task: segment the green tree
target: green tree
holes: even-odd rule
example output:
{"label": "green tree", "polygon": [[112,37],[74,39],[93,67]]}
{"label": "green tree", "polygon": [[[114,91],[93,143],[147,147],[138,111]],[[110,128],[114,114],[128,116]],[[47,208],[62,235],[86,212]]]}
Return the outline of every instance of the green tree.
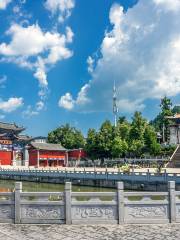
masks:
{"label": "green tree", "polygon": [[117,123],[117,124],[121,124],[127,122],[126,117],[124,116],[120,117],[119,116]]}
{"label": "green tree", "polygon": [[179,105],[175,105],[172,110],[172,113],[175,114],[180,114],[180,106]]}
{"label": "green tree", "polygon": [[145,149],[144,150],[152,155],[156,156],[156,155],[160,154],[161,148],[160,144],[157,141],[157,135],[154,128],[150,125],[148,124],[145,129],[144,136]]}
{"label": "green tree", "polygon": [[144,134],[145,128],[147,124],[147,121],[143,118],[141,113],[136,111],[134,114],[131,126],[130,133],[130,141],[134,140],[138,140],[142,142],[144,141]]}
{"label": "green tree", "polygon": [[164,141],[166,141],[167,142],[169,138],[169,128],[170,120],[166,118],[168,117],[166,116],[172,116],[173,114],[172,107],[172,103],[170,99],[165,96],[165,97],[161,99],[161,101],[160,108],[161,106],[161,111],[153,121],[151,121],[151,124],[155,127],[156,131],[160,132],[161,135],[164,136]]}
{"label": "green tree", "polygon": [[112,142],[114,138],[114,130],[112,125],[110,121],[106,120],[101,126],[100,130],[97,135],[97,144],[99,153],[99,157],[102,158],[107,157],[111,157],[112,155],[111,151],[112,147]]}
{"label": "green tree", "polygon": [[140,157],[141,157],[143,152],[144,146],[144,142],[142,140],[134,139],[133,139],[129,145],[129,153],[131,156]]}
{"label": "green tree", "polygon": [[81,132],[75,128],[70,126],[69,124],[65,124],[67,125],[63,125],[56,129],[48,133],[48,142],[51,143],[58,143],[62,145],[64,147],[68,149],[79,148],[83,148],[85,145],[85,140]]}
{"label": "green tree", "polygon": [[129,122],[127,121],[125,121],[121,123],[118,122],[117,126],[117,130],[116,135],[120,136],[121,138],[122,139],[126,141],[127,142],[129,141],[129,137],[131,126]]}
{"label": "green tree", "polygon": [[87,153],[90,158],[94,159],[99,157],[99,153],[97,141],[97,134],[95,129],[89,129],[88,132],[86,140],[86,144],[85,149]]}
{"label": "green tree", "polygon": [[121,138],[117,136],[117,138],[116,136],[112,142],[112,157],[116,158],[119,157],[124,157],[126,154],[128,149],[128,145],[126,141],[121,139]]}

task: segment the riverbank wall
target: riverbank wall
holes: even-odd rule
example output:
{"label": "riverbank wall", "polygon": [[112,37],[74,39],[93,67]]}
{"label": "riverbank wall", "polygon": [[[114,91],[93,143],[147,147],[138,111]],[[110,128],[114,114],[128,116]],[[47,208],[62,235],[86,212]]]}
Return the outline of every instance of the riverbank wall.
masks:
{"label": "riverbank wall", "polygon": [[63,170],[37,170],[25,169],[27,170],[21,169],[0,169],[0,179],[8,180],[23,181],[38,182],[58,184],[61,183],[61,184],[70,181],[75,185],[86,186],[102,187],[111,188],[115,188],[118,181],[123,181],[125,189],[134,190],[159,191],[167,191],[167,181],[176,181],[176,189],[180,191],[180,174],[171,174],[165,172],[161,174],[151,173],[148,171],[143,173],[141,172],[135,172],[127,173],[107,171],[81,171],[73,170],[75,171]]}

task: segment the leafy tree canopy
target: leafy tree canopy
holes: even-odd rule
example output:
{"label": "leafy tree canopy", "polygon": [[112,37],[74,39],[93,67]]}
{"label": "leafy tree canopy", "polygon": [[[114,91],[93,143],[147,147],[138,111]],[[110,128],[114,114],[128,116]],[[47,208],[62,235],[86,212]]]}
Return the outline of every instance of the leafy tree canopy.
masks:
{"label": "leafy tree canopy", "polygon": [[170,99],[165,96],[165,97],[161,99],[161,103],[160,106],[161,110],[159,114],[157,116],[152,122],[151,120],[151,124],[155,127],[156,131],[160,132],[161,135],[164,136],[164,141],[168,142],[169,132],[169,128],[170,120],[165,117],[170,116],[174,115],[173,114],[172,107],[172,103]]}
{"label": "leafy tree canopy", "polygon": [[[125,117],[120,117],[117,122],[117,127],[114,127],[109,120],[104,121],[98,130],[93,129],[89,129],[87,134],[87,138],[85,139],[80,131],[75,128],[70,126],[69,124],[63,125],[56,129],[52,131],[48,134],[48,142],[53,143],[61,143],[64,147],[68,149],[79,148],[84,148],[87,152],[88,156],[92,159],[102,158],[130,157],[128,156],[139,157],[145,155],[143,154],[155,156],[161,154],[165,155],[168,149],[163,149],[158,142],[157,137],[157,131],[163,134],[162,130],[164,127],[164,135],[167,142],[169,135],[169,131],[168,127],[170,122],[166,117],[172,115],[176,113],[180,113],[180,106],[176,106],[172,108],[172,103],[170,99],[165,96],[161,101],[160,108],[161,106],[161,111],[154,120],[149,123],[142,115],[141,112],[136,111],[132,117],[132,121],[128,121]],[[172,148],[170,152],[174,151]]]}
{"label": "leafy tree canopy", "polygon": [[68,149],[79,148],[83,148],[85,145],[85,140],[81,132],[75,128],[70,126],[69,124],[65,124],[67,125],[63,125],[52,131],[48,134],[48,142],[51,143],[58,143],[62,145],[64,147]]}

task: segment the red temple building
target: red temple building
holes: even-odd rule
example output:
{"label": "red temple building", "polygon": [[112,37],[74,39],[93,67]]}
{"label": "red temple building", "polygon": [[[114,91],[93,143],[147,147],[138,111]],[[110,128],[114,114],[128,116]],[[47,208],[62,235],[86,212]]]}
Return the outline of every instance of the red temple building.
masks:
{"label": "red temple building", "polygon": [[20,127],[13,123],[14,124],[0,122],[0,164],[3,165],[26,165],[24,156],[26,155],[25,151],[27,151],[25,146],[33,139],[25,135],[20,135],[21,132],[25,130],[25,128],[24,127]]}
{"label": "red temple building", "polygon": [[87,156],[86,152],[81,148],[79,149],[72,149],[68,150],[68,163],[69,161],[68,167],[69,165],[72,166],[78,166],[80,164],[80,160],[83,159],[85,159]]}
{"label": "red temple building", "polygon": [[53,144],[47,143],[45,137],[37,137],[33,138],[26,135],[21,135],[21,132],[25,130],[25,127],[20,127],[15,124],[8,123],[4,123],[0,122],[0,165],[17,166],[25,166],[48,167],[69,166],[69,161],[76,163],[72,165],[77,165],[81,158],[86,157],[86,153],[82,149],[78,149],[68,150],[61,146],[61,144]]}
{"label": "red temple building", "polygon": [[43,167],[50,166],[48,167],[66,166],[68,162],[68,151],[59,144],[53,144],[38,142],[31,142],[29,149],[29,166],[38,166]]}

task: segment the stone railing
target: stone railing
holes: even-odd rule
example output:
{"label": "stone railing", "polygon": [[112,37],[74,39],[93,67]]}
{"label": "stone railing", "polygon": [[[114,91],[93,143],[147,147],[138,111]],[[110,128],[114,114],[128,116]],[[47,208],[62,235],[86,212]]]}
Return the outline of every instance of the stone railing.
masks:
{"label": "stone railing", "polygon": [[118,164],[128,163],[131,164],[137,164],[141,166],[148,165],[146,166],[151,166],[155,164],[157,165],[160,164],[165,164],[169,161],[170,157],[166,156],[158,156],[160,157],[156,157],[138,158],[123,158],[111,159],[107,158],[103,159],[104,160],[98,159],[93,160],[86,158],[88,159],[81,159],[77,165],[77,160],[69,159],[68,164],[69,167],[76,166],[91,166],[91,167],[95,165],[96,166],[114,166]]}
{"label": "stone railing", "polygon": [[66,182],[64,192],[22,192],[22,182],[16,182],[14,192],[0,192],[0,222],[5,223],[14,223],[18,224],[23,223],[35,223],[39,224],[43,223],[58,224],[113,224],[136,223],[140,224],[149,223],[167,223],[180,222],[180,192],[175,190],[175,182],[168,182],[168,192],[125,192],[122,181],[117,183],[117,192],[71,192],[71,182]]}
{"label": "stone railing", "polygon": [[169,181],[174,181],[178,184],[180,184],[180,173],[170,173],[166,172],[166,169],[160,173],[151,172],[148,170],[145,172],[138,172],[132,171],[128,173],[124,173],[118,170],[113,171],[108,169],[104,170],[93,169],[89,170],[84,168],[80,170],[78,169],[72,169],[67,168],[62,170],[60,169],[39,169],[5,168],[0,168],[0,178],[6,177],[6,179],[25,180],[36,181],[42,178],[47,178],[49,182],[49,180],[54,179],[58,183],[58,179],[73,180],[85,180],[120,181],[124,181],[139,182],[143,183],[147,182],[156,183],[166,183]]}

